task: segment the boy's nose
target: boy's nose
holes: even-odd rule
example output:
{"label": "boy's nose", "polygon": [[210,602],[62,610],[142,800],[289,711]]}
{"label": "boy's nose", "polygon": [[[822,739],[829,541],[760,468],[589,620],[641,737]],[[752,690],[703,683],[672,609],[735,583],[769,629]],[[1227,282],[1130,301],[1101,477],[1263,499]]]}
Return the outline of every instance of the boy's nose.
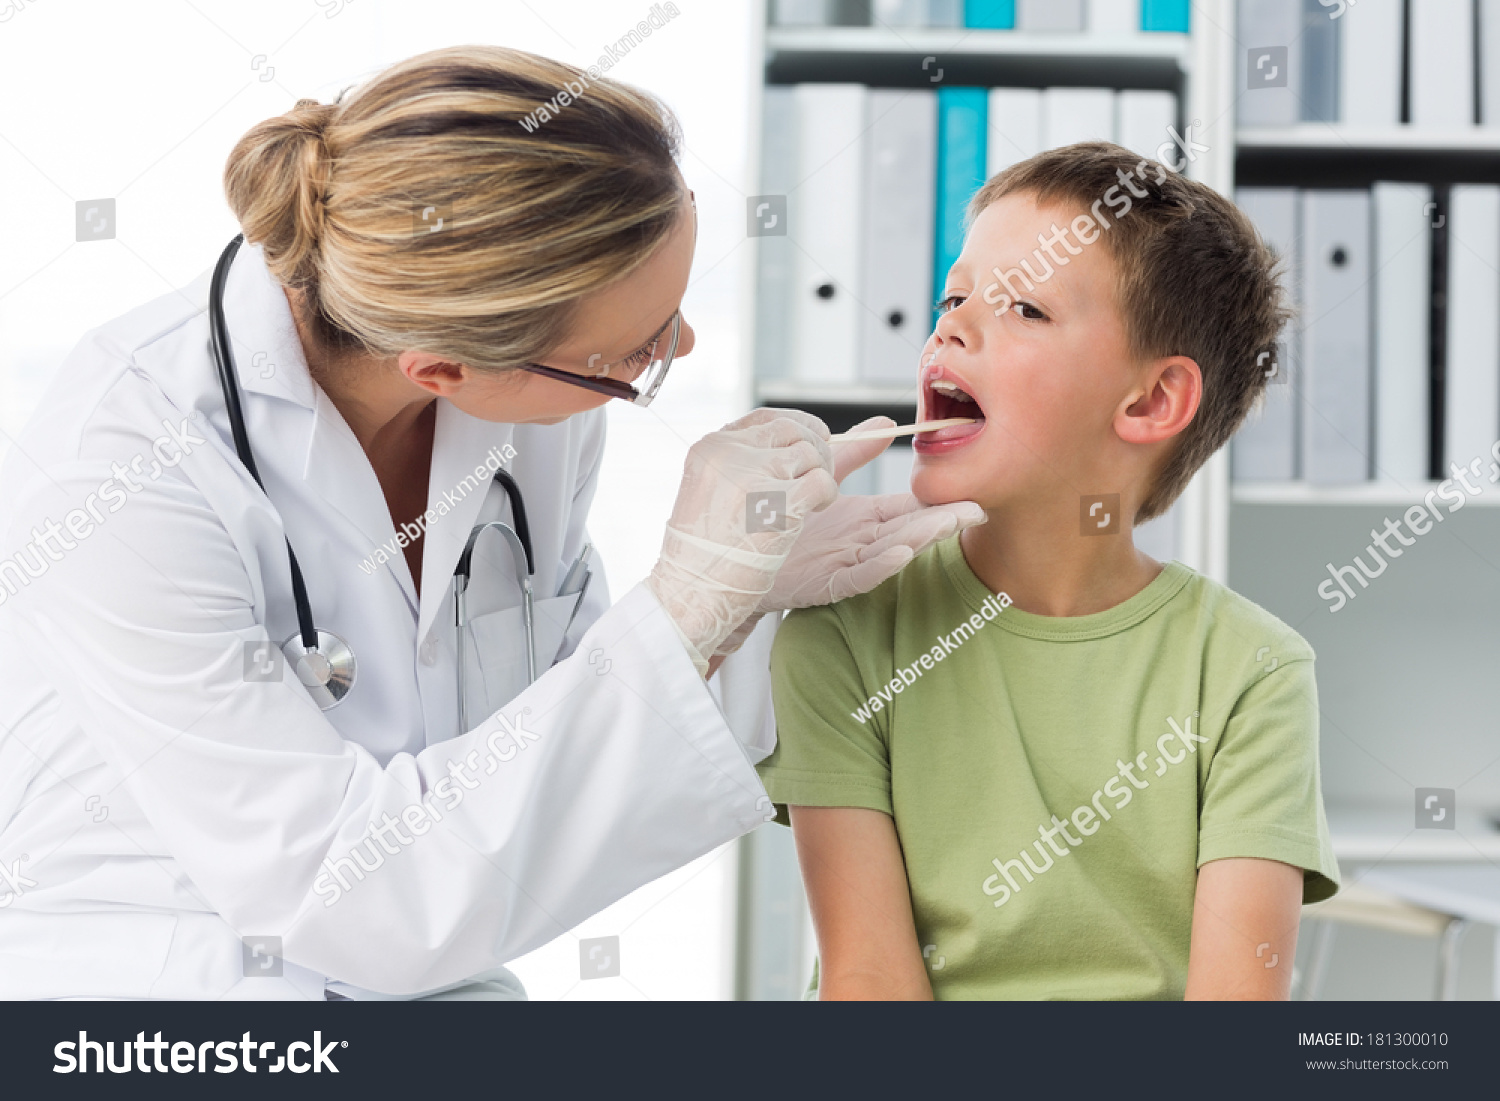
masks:
{"label": "boy's nose", "polygon": [[965,322],[958,318],[959,309],[952,309],[940,316],[933,336],[939,349],[946,344],[952,344],[962,347],[966,346],[967,338],[967,327]]}

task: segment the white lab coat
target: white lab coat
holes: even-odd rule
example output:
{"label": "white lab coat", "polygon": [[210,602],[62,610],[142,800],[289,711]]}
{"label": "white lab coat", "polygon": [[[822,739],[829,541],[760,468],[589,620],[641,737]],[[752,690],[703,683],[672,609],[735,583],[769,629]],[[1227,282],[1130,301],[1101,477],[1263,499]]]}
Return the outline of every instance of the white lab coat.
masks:
{"label": "white lab coat", "polygon": [[[601,564],[566,640],[554,605],[538,604],[540,664],[562,658],[502,710],[465,734],[458,733],[450,577],[472,524],[504,514],[502,490],[458,492],[487,456],[511,446],[536,548],[536,594],[549,599],[582,546],[603,447],[602,409],[550,427],[481,422],[439,399],[428,503],[450,505],[426,530],[419,601],[400,550],[369,573],[360,565],[396,535],[374,472],[341,415],[309,376],[287,303],[256,247],[242,247],[229,276],[224,304],[252,445],[270,500],[237,461],[208,349],[207,275],[88,334],[69,357],[0,474],[0,990],[0,997],[323,998],[326,991],[412,996],[486,976],[642,885],[762,823],[770,805],[751,765],[768,751],[763,642],[737,676],[754,701],[735,735],[658,602],[640,585],[609,608]],[[355,689],[336,709],[321,713],[287,667],[271,682],[252,679],[244,645],[296,631],[286,538],[299,556],[317,624],[347,640],[359,661]],[[502,639],[499,616],[517,620],[518,590],[504,545],[496,538],[475,564],[477,611],[501,609],[477,634]]]}

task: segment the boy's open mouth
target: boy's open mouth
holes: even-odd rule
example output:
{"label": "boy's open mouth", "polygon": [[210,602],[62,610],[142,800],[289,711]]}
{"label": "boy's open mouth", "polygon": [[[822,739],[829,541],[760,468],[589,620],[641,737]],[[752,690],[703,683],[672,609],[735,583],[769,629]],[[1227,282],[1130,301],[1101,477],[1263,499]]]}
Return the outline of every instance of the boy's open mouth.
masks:
{"label": "boy's open mouth", "polygon": [[952,418],[973,418],[975,423],[919,433],[914,441],[914,447],[924,452],[950,449],[978,435],[985,427],[985,412],[961,380],[940,365],[934,365],[923,372],[922,401],[919,422],[942,420]]}

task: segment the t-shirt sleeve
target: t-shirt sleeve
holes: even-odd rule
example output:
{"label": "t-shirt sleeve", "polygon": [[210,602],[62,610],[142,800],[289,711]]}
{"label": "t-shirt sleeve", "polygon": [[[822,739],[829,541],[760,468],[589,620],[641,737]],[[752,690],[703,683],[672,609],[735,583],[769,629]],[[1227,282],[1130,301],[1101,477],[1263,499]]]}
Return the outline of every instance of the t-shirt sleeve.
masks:
{"label": "t-shirt sleeve", "polygon": [[790,613],[778,632],[771,659],[773,703],[777,727],[776,751],[758,766],[760,777],[776,806],[777,820],[787,824],[786,805],[861,807],[892,814],[890,770],[884,713],[870,711],[859,662],[849,638],[863,638],[866,648],[882,636],[878,631],[851,632],[834,606],[824,606]]}
{"label": "t-shirt sleeve", "polygon": [[1222,735],[1208,769],[1200,810],[1198,866],[1216,859],[1244,857],[1276,860],[1304,869],[1304,904],[1332,897],[1339,885],[1338,866],[1333,854],[1321,796],[1318,747],[1318,707],[1312,660],[1292,660],[1264,676],[1241,695]]}

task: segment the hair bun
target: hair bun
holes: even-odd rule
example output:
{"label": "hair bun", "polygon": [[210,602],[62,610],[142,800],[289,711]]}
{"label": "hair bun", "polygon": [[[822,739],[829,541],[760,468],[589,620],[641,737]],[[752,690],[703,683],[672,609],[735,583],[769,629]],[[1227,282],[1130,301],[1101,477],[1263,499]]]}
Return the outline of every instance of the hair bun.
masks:
{"label": "hair bun", "polygon": [[298,100],[288,112],[260,123],[242,138],[229,158],[225,176],[226,195],[249,244],[262,244],[270,269],[288,286],[302,286],[317,279],[319,247],[329,229],[328,203],[333,159],[327,135],[339,108],[308,98]]}

